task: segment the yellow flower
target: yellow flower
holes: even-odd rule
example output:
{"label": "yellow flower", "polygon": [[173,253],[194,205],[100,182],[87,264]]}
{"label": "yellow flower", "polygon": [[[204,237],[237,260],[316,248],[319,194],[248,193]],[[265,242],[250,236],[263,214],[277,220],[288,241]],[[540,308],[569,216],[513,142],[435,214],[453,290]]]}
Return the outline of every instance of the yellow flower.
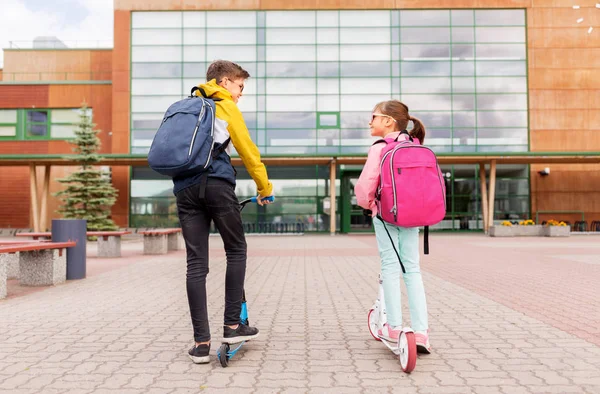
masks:
{"label": "yellow flower", "polygon": [[504,221],[500,224],[503,226],[512,226],[512,223],[509,221]]}

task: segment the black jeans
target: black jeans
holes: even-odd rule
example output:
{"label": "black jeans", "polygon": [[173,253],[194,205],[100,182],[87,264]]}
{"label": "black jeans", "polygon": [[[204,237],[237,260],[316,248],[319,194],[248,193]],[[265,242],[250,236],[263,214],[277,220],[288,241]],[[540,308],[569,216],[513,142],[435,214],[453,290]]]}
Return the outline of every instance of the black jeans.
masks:
{"label": "black jeans", "polygon": [[204,200],[200,198],[201,184],[197,184],[176,193],[177,208],[187,252],[187,271],[186,282],[188,299],[195,341],[200,342],[210,341],[210,333],[207,308],[206,277],[209,271],[209,237],[211,220],[213,221],[223,240],[227,262],[225,292],[224,325],[234,325],[240,322],[241,305],[243,294],[247,255],[247,247],[241,217],[240,208],[233,185],[220,179],[210,178],[207,181]]}

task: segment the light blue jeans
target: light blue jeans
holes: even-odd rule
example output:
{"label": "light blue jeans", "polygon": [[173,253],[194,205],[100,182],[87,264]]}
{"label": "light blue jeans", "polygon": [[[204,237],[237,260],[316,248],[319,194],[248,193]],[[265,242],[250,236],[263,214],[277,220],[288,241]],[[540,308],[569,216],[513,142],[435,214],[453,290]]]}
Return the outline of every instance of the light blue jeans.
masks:
{"label": "light blue jeans", "polygon": [[[428,331],[428,317],[426,299],[419,261],[419,227],[405,228],[385,223],[375,216],[373,221],[381,262],[381,270],[388,323],[392,326],[403,326],[402,317],[400,279],[400,275],[402,275],[406,286],[408,298],[412,330],[417,331]],[[394,247],[399,254],[406,271],[403,275]]]}

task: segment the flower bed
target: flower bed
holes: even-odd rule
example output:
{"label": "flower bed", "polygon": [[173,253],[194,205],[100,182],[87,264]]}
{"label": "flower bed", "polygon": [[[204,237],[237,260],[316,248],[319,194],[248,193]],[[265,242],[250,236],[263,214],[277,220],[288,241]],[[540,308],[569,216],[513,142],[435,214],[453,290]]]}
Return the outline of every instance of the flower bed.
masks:
{"label": "flower bed", "polygon": [[537,225],[531,220],[526,220],[524,221],[520,221],[518,225],[512,223],[508,221],[504,221],[499,225],[491,226],[489,229],[489,236],[494,237],[521,237],[525,236],[552,237],[566,237],[570,236],[570,226],[568,226],[563,222],[558,222],[554,220],[548,221],[546,225]]}

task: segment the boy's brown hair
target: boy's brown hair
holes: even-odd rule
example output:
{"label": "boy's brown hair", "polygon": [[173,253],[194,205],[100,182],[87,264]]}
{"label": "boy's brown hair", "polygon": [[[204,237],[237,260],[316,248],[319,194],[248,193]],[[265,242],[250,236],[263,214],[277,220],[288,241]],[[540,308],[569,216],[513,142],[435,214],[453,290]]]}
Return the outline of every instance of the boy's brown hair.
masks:
{"label": "boy's brown hair", "polygon": [[210,81],[214,78],[218,84],[225,76],[231,80],[244,79],[250,78],[250,74],[239,65],[230,61],[222,60],[216,60],[208,67],[206,75],[206,80]]}

